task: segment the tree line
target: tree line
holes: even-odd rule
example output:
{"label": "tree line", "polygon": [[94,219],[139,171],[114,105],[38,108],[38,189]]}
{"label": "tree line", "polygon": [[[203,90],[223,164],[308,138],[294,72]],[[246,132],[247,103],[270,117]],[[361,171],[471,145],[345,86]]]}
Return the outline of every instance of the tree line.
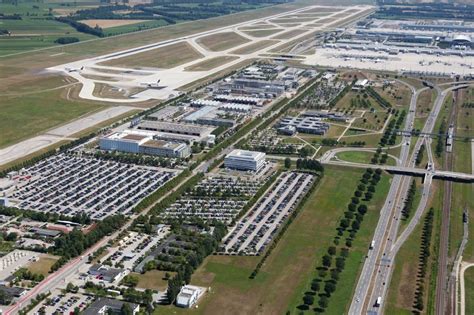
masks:
{"label": "tree line", "polygon": [[51,273],[58,269],[70,259],[79,256],[88,248],[96,243],[105,236],[116,232],[127,221],[124,215],[114,215],[114,216],[110,216],[101,221],[97,222],[90,231],[86,234],[81,230],[76,228],[68,234],[64,234],[55,239],[52,247],[48,249],[48,252],[52,254],[62,256],[59,260],[55,262],[51,268]]}
{"label": "tree line", "polygon": [[[381,178],[382,171],[379,169],[375,170],[367,169],[360,180],[358,185],[343,217],[339,220],[339,225],[336,229],[337,234],[333,241],[333,245],[329,246],[325,255],[323,255],[316,269],[318,274],[310,283],[310,289],[304,293],[301,304],[296,308],[302,311],[309,310],[317,301],[317,306],[313,308],[314,312],[318,315],[324,313],[329,305],[330,298],[335,291],[342,272],[345,268],[346,259],[350,254],[350,249],[368,209],[367,204],[361,201],[367,202],[371,200],[376,187]],[[363,200],[360,199],[365,196]]]}
{"label": "tree line", "polygon": [[432,238],[433,223],[434,217],[434,211],[431,207],[424,220],[421,240],[421,244],[418,263],[418,271],[416,279],[416,286],[417,288],[415,292],[414,303],[413,305],[415,314],[421,314],[424,308],[424,303],[423,296],[425,291],[424,286],[426,274],[428,266],[428,260],[431,254],[430,250]]}

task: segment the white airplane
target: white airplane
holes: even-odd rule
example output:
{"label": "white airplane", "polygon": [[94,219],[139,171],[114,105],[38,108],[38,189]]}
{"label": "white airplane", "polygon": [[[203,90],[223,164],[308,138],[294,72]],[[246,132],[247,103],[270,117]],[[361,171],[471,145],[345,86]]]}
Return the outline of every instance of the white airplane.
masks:
{"label": "white airplane", "polygon": [[162,79],[159,79],[155,82],[144,82],[139,85],[145,86],[149,88],[162,88],[165,86],[160,86],[159,84],[161,80]]}
{"label": "white airplane", "polygon": [[78,72],[84,70],[84,66],[80,67],[82,68],[68,68],[70,67],[65,68],[66,71],[71,72]]}

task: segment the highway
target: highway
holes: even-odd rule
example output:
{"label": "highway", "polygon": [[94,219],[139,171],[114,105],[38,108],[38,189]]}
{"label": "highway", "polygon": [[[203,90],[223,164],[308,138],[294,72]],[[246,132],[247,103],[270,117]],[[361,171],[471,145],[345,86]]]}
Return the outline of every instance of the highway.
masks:
{"label": "highway", "polygon": [[[365,274],[364,277],[373,279],[368,286],[367,291],[371,289],[372,293],[362,297],[364,302],[358,312],[349,314],[364,314],[366,310],[370,314],[376,314],[383,313],[383,306],[390,282],[393,270],[393,263],[397,253],[420,221],[426,207],[429,197],[432,180],[439,172],[432,168],[426,172],[423,190],[422,197],[415,213],[405,229],[397,239],[400,220],[401,212],[411,181],[411,177],[405,177],[399,188],[399,194],[395,204],[393,204],[393,212],[390,216],[390,223],[384,231],[385,238],[381,244],[379,259],[368,268],[371,270],[370,276]],[[443,90],[436,86],[438,94],[431,112],[423,128],[423,132],[430,133],[433,131],[437,118],[447,95],[451,91],[461,86],[453,86]],[[404,160],[408,168],[415,167],[416,155],[423,142],[429,150],[431,147],[431,140],[427,137],[420,137],[415,144],[411,158],[408,161],[408,156],[407,152]],[[429,163],[434,166],[431,151],[428,155]],[[381,298],[381,304],[377,306],[374,305],[375,300],[379,297]],[[394,197],[389,195],[388,200]],[[407,118],[407,125],[409,121]]]}
{"label": "highway", "polygon": [[[377,264],[384,263],[386,252],[384,242],[387,239],[386,234],[391,221],[394,217],[393,214],[396,202],[398,198],[398,192],[402,183],[402,175],[395,175],[392,181],[387,198],[380,212],[380,218],[375,230],[373,240],[374,246],[368,253],[361,272],[349,310],[349,314],[362,314],[367,308],[370,303],[369,298],[371,296],[369,292]],[[415,119],[417,99],[420,92],[416,90],[413,86],[407,84],[412,91],[412,95],[408,112],[405,123],[405,129],[411,130]],[[411,138],[410,136],[402,136],[402,143],[399,160],[399,165],[404,166],[409,153]]]}

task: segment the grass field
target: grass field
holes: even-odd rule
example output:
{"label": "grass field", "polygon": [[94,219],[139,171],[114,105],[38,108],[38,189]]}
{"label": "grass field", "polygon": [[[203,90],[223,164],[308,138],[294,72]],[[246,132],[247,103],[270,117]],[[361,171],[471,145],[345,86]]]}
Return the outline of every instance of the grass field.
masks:
{"label": "grass field", "polygon": [[368,112],[365,112],[363,117],[359,118],[356,119],[352,125],[353,127],[357,128],[370,129],[368,130],[378,131],[382,129],[388,117],[388,113],[384,111],[374,112],[366,111]]}
{"label": "grass field", "polygon": [[[255,265],[259,261],[259,257],[214,256],[208,257],[200,268],[193,275],[192,284],[200,285],[211,288],[211,293],[199,304],[199,308],[185,311],[194,314],[208,314],[217,313],[224,308],[227,314],[282,314],[289,310],[295,314],[295,307],[300,304],[303,293],[308,289],[308,284],[311,280],[316,264],[325,253],[334,236],[338,218],[343,215],[346,205],[340,200],[349,200],[363,170],[332,168],[326,168],[325,176],[296,219],[291,225],[269,258],[256,278],[252,281],[248,278]],[[346,263],[352,271],[357,272],[359,260],[358,250],[366,250],[366,244],[359,248],[355,248],[353,258],[358,261],[354,265],[352,261]],[[160,308],[160,314],[184,314],[184,310],[173,308]],[[334,299],[334,304],[341,304],[343,310],[350,298],[345,290],[334,293],[344,298],[345,303],[339,303]],[[363,232],[366,227],[362,227],[360,233],[361,244],[366,237]],[[376,194],[381,194],[375,200],[382,199],[384,189],[380,188]],[[371,212],[376,218],[378,207],[374,207]],[[384,177],[381,187],[386,185],[388,178]],[[346,185],[339,185],[343,179]],[[369,214],[366,221],[369,227]],[[337,305],[331,306],[339,309]]]}
{"label": "grass field", "polygon": [[272,38],[277,39],[288,39],[293,37],[296,36],[300,35],[306,32],[306,30],[302,30],[296,29],[297,30],[293,30],[278,34],[272,37]]}
{"label": "grass field", "polygon": [[369,164],[374,153],[373,152],[353,151],[351,152],[341,152],[336,155],[340,160],[357,163],[360,163]]}
{"label": "grass field", "polygon": [[[457,197],[452,199],[450,217],[450,231],[449,240],[450,238],[449,254],[452,258],[455,255],[463,235],[463,224],[462,220],[463,212],[467,209],[469,218],[474,218],[474,198],[472,197],[474,193],[474,185],[470,184],[453,183],[453,196]],[[454,152],[453,157],[453,161],[454,171],[468,173],[474,172],[472,165],[471,146],[471,142],[460,140],[454,142],[453,148]],[[470,116],[474,111],[466,108],[458,107],[457,124],[457,135],[470,136],[474,133],[474,121]],[[467,245],[462,260],[474,262],[474,246]],[[474,225],[469,223],[469,238],[468,245],[474,243]],[[465,115],[467,111],[470,115]]]}
{"label": "grass field", "polygon": [[0,118],[3,122],[0,126],[0,147],[6,146],[35,135],[40,132],[69,121],[84,114],[104,108],[104,105],[82,101],[70,100],[66,99],[70,87],[48,90],[41,92],[41,87],[47,89],[53,86],[60,86],[68,83],[60,77],[51,77],[36,83],[38,90],[34,90],[32,94],[3,94],[0,98]]}
{"label": "grass field", "polygon": [[465,292],[466,310],[466,314],[474,314],[474,267],[471,267],[465,271]]}
{"label": "grass field", "polygon": [[39,261],[33,262],[28,265],[28,270],[34,273],[38,273],[47,276],[51,267],[59,258],[58,256],[55,256],[47,254],[43,254],[39,257]]}
{"label": "grass field", "polygon": [[140,53],[129,56],[111,60],[100,63],[101,65],[134,68],[148,68],[152,67],[169,69],[204,57],[189,44],[185,42],[179,42],[179,43],[168,45],[163,47]]}
{"label": "grass field", "polygon": [[185,68],[186,71],[202,71],[211,70],[215,68],[235,60],[239,58],[238,57],[232,56],[218,56],[220,57],[216,57],[208,59]]}
{"label": "grass field", "polygon": [[[333,295],[331,296],[329,306],[326,311],[327,314],[347,314],[361,269],[371,241],[372,241],[375,228],[379,219],[379,212],[384,202],[390,186],[391,176],[384,175],[378,185],[372,201],[368,203],[368,211],[364,218],[359,231],[353,243],[349,257],[346,260],[346,266],[344,270],[340,275],[340,279],[338,283],[337,288]],[[312,312],[308,312],[310,315]]]}
{"label": "grass field", "polygon": [[[422,224],[418,224],[413,232],[402,246],[395,259],[395,266],[386,301],[385,314],[404,315],[412,314],[412,309],[416,287],[415,275],[417,274],[417,269],[421,244]],[[440,226],[440,213],[442,208],[443,190],[443,182],[435,181],[433,187],[434,188],[427,206],[427,210],[432,206],[435,210],[433,229],[431,255],[429,261],[430,266],[427,269],[424,285],[424,299],[425,311],[434,301],[431,294],[435,291],[436,275],[431,267],[432,264],[436,264],[437,254],[436,250],[439,240],[438,241]]]}
{"label": "grass field", "polygon": [[395,81],[394,83],[384,89],[380,87],[375,87],[374,90],[388,101],[395,106],[409,106],[411,98],[411,90],[404,85]]}
{"label": "grass field", "polygon": [[351,142],[359,141],[363,141],[366,143],[366,147],[377,147],[378,144],[382,136],[382,134],[378,133],[375,133],[371,134],[362,135],[354,136],[345,136],[341,138],[342,141]]}
{"label": "grass field", "polygon": [[277,43],[277,41],[271,40],[263,40],[258,42],[247,45],[231,52],[231,53],[244,55],[252,53],[258,51],[275,44]]}
{"label": "grass field", "polygon": [[198,39],[197,42],[202,46],[207,49],[211,51],[223,51],[249,42],[249,40],[245,38],[234,32],[221,32],[223,33],[212,34]]}
{"label": "grass field", "polygon": [[[162,291],[166,290],[167,286],[167,280],[164,280],[165,272],[157,270],[150,271],[145,272],[147,273],[141,274],[135,273],[131,273],[131,275],[136,276],[139,280],[137,286],[138,288],[147,289],[157,290]],[[173,277],[173,273],[169,272],[170,276]]]}
{"label": "grass field", "polygon": [[262,30],[248,31],[244,31],[244,33],[250,36],[257,37],[266,37],[282,31],[282,29],[270,29],[266,30]]}

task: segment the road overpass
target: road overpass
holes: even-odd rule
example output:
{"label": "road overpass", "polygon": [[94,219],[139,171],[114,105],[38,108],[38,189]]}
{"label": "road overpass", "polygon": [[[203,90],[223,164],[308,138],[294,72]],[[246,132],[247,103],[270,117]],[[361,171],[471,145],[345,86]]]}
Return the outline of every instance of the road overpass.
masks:
{"label": "road overpass", "polygon": [[322,164],[329,165],[337,165],[342,166],[364,168],[381,169],[385,170],[390,173],[394,174],[424,177],[427,175],[431,175],[435,179],[450,180],[454,181],[467,182],[474,182],[474,175],[472,174],[438,170],[430,170],[419,168],[400,166],[379,165],[373,164],[367,164],[346,162],[336,161],[321,161]]}

